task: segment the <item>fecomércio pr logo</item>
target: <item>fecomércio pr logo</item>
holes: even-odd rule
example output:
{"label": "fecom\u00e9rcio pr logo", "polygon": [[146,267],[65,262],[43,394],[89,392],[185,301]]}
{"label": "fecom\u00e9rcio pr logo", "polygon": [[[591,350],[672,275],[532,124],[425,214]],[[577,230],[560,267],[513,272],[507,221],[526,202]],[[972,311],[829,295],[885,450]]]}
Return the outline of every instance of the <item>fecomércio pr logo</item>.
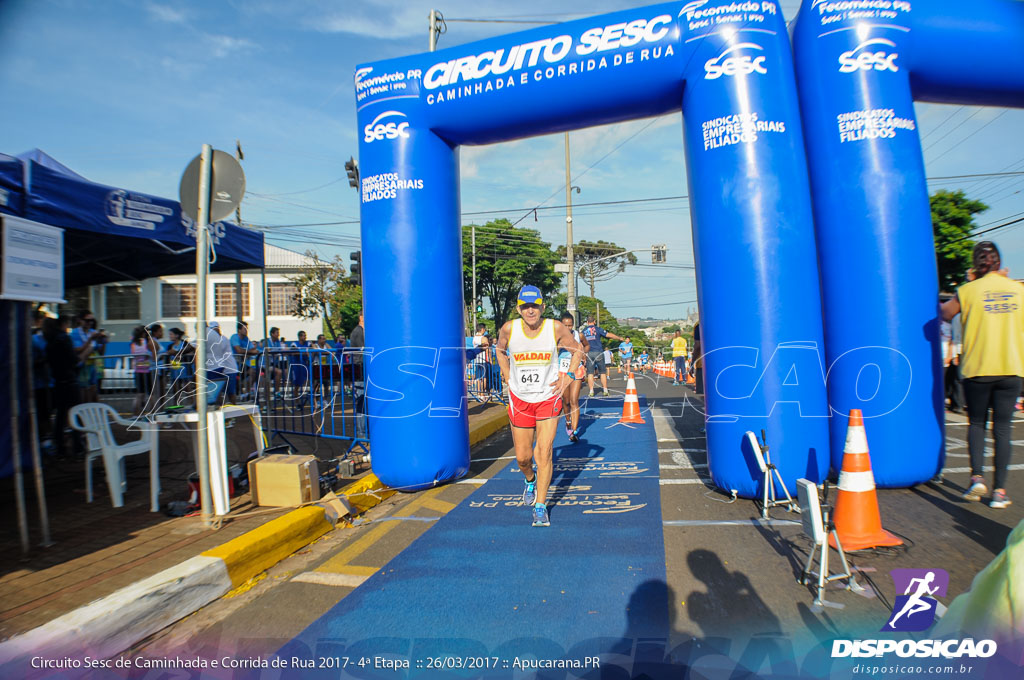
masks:
{"label": "fecom\u00e9rcio pr logo", "polygon": [[941,569],[923,569],[906,568],[891,570],[891,574],[897,591],[892,615],[881,630],[888,631],[916,632],[925,630],[931,626],[935,619],[938,603],[937,597],[946,597],[949,580],[949,573]]}

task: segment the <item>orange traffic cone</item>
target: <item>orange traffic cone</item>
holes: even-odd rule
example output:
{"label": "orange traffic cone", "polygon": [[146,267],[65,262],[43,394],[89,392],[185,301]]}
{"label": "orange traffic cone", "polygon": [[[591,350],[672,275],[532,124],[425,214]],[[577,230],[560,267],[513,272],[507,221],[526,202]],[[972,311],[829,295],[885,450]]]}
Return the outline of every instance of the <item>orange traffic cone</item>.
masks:
{"label": "orange traffic cone", "polygon": [[[882,528],[874,481],[862,415],[860,409],[852,409],[850,416],[833,520],[844,550],[853,551],[869,548],[902,545],[903,541]],[[834,540],[830,534],[829,543],[836,548]]]}
{"label": "orange traffic cone", "polygon": [[640,414],[639,403],[633,374],[631,371],[628,378],[622,416],[618,422],[630,424],[641,424],[645,423]]}

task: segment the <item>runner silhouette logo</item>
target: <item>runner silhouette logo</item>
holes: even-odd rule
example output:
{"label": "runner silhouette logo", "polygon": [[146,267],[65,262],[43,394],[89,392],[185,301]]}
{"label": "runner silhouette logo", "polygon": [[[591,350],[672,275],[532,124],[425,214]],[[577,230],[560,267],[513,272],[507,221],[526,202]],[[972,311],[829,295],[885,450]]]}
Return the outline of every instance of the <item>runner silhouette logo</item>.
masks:
{"label": "runner silhouette logo", "polygon": [[917,632],[925,630],[931,626],[941,605],[934,596],[946,597],[949,580],[949,573],[941,569],[895,569],[890,572],[895,584],[897,595],[894,603],[892,615],[881,631]]}

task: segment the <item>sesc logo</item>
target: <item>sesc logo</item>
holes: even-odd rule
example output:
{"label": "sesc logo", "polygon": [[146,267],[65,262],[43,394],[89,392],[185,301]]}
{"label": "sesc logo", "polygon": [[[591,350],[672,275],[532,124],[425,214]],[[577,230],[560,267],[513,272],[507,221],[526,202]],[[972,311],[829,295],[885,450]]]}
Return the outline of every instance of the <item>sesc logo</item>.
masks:
{"label": "sesc logo", "polygon": [[754,57],[748,56],[726,56],[740,49],[748,48],[759,51],[763,51],[762,47],[754,43],[746,42],[729,47],[716,58],[708,60],[705,64],[705,79],[712,80],[725,76],[748,75],[755,73],[766,74],[767,70],[764,65],[767,56],[762,55]]}
{"label": "sesc logo", "polygon": [[399,137],[405,138],[409,137],[408,129],[409,125],[408,121],[397,122],[393,121],[382,123],[381,121],[388,117],[394,116],[407,117],[403,113],[391,110],[380,114],[369,124],[364,127],[364,142],[371,143],[378,140],[389,139],[393,140]]}
{"label": "sesc logo", "polygon": [[840,64],[839,73],[851,73],[859,70],[864,71],[872,70],[898,72],[899,68],[895,63],[898,53],[888,53],[884,51],[867,51],[868,47],[874,45],[882,45],[895,48],[895,43],[887,39],[881,38],[874,38],[863,42],[852,50],[842,53],[838,59]]}

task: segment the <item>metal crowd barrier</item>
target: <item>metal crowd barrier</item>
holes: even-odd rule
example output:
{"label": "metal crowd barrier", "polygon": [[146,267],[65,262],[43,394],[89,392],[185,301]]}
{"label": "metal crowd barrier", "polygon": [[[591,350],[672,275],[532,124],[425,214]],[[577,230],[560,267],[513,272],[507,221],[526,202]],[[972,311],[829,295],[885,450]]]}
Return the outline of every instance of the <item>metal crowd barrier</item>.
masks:
{"label": "metal crowd barrier", "polygon": [[[257,404],[268,439],[281,438],[287,440],[287,435],[314,436],[350,442],[349,452],[358,446],[368,451],[368,423],[365,414],[365,384],[363,378],[362,349],[321,349],[312,347],[301,349],[266,349],[255,355],[234,355],[239,371],[228,379],[232,382],[230,391],[226,380],[215,379],[217,393],[215,403]],[[143,395],[137,389],[133,355],[109,355],[103,357],[104,368],[99,390],[99,399],[122,412],[158,413],[170,407],[194,407],[196,389],[193,362],[167,362],[164,357],[153,369],[148,391]]]}
{"label": "metal crowd barrier", "polygon": [[[348,441],[350,451],[357,447],[368,449],[368,420],[365,410],[364,366],[369,360],[361,348],[321,349],[314,346],[309,348],[268,348],[255,355],[234,355],[239,371],[234,377],[234,395],[229,396],[226,384],[222,384],[215,403],[222,404],[229,402],[257,404],[268,439],[280,438],[286,441],[288,435],[312,436]],[[153,368],[149,392],[140,395],[136,385],[133,354],[104,355],[102,376],[99,382],[99,399],[122,412],[158,413],[170,407],[195,407],[194,366],[192,362],[169,362],[164,354]],[[466,349],[466,385],[468,396],[477,402],[506,401],[495,351],[492,346],[486,350]]]}
{"label": "metal crowd barrier", "polygon": [[312,348],[266,349],[258,358],[256,372],[259,383],[256,389],[256,397],[269,435],[287,440],[287,435],[311,436],[350,441],[349,452],[358,447],[368,451],[368,421],[365,410],[364,354],[362,348],[326,349]]}
{"label": "metal crowd barrier", "polygon": [[466,356],[467,365],[466,376],[467,393],[474,401],[485,403],[493,401],[505,402],[504,389],[498,364],[496,358],[496,350],[493,346],[485,349],[478,348],[466,349]]}

